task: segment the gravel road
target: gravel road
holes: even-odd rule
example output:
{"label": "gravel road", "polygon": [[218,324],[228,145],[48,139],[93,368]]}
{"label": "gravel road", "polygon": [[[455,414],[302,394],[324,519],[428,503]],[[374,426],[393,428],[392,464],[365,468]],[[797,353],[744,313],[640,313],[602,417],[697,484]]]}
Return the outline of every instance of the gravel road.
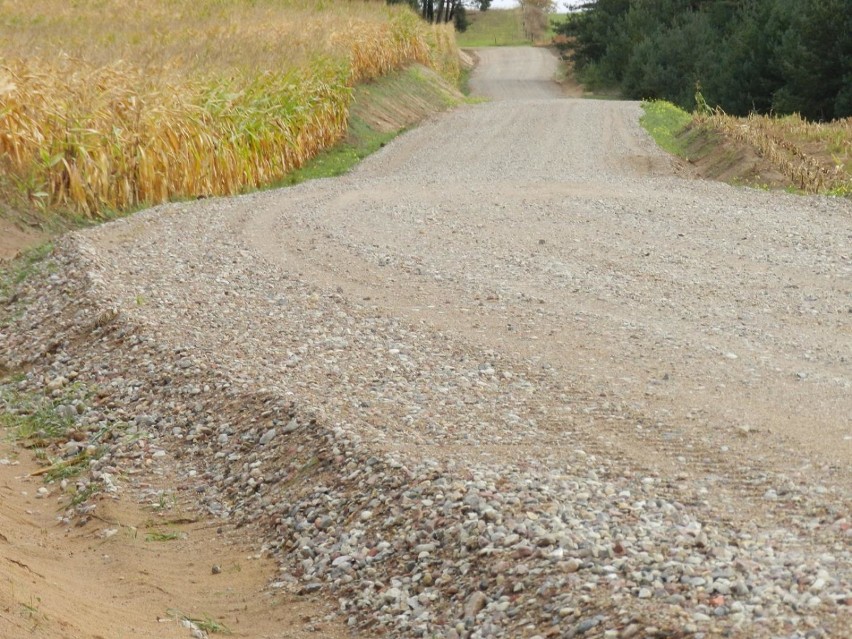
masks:
{"label": "gravel road", "polygon": [[[57,257],[60,272],[2,344],[24,361],[87,321],[97,340],[67,339],[43,377],[62,375],[108,386],[115,400],[97,419],[135,419],[188,484],[197,487],[209,512],[253,529],[281,561],[281,586],[300,592],[328,592],[353,630],[404,637],[640,637],[653,636],[844,637],[852,623],[852,481],[852,204],[849,200],[770,193],[692,179],[639,128],[640,104],[567,98],[552,81],[556,62],[545,49],[483,49],[471,86],[490,101],[460,108],[398,138],[347,176],[247,196],[158,207],[68,238]],[[132,457],[119,443],[103,465]]]}

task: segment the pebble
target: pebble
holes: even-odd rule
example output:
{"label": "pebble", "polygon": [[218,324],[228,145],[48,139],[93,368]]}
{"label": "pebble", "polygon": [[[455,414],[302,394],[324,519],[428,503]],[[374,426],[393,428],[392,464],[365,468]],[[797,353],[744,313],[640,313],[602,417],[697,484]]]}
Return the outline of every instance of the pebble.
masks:
{"label": "pebble", "polygon": [[464,607],[464,614],[465,618],[474,618],[486,605],[488,600],[486,594],[480,591],[476,591],[471,594],[467,600]]}

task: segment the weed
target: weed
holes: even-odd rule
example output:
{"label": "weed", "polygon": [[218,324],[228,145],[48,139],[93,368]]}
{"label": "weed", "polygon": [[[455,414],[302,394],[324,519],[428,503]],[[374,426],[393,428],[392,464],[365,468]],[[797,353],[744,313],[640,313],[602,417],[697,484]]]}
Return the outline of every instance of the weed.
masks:
{"label": "weed", "polygon": [[159,495],[156,502],[148,507],[155,512],[163,512],[177,508],[177,496],[173,493],[169,494],[162,490]]}
{"label": "weed", "polygon": [[185,537],[183,533],[173,531],[167,532],[154,531],[146,534],[145,540],[148,542],[163,542],[183,539]]}
{"label": "weed", "polygon": [[[23,312],[24,306],[18,302],[18,295],[16,290],[21,284],[40,271],[45,270],[49,272],[55,268],[55,264],[45,260],[54,247],[50,242],[34,247],[25,252],[7,266],[0,268],[0,328],[4,328],[20,317]],[[2,171],[2,163],[0,163],[0,174]]]}
{"label": "weed", "polygon": [[222,623],[215,620],[208,616],[203,617],[205,618],[188,618],[192,623],[201,630],[212,634],[216,633],[228,635],[232,634],[230,629]]}
{"label": "weed", "polygon": [[4,408],[0,418],[0,427],[9,431],[13,439],[20,442],[26,447],[36,448],[61,438],[74,426],[73,418],[58,413],[53,402],[44,397],[8,391],[0,388],[0,403]]}
{"label": "weed", "polygon": [[33,598],[31,595],[29,604],[25,603],[22,603],[21,606],[32,614],[38,614],[41,601],[41,597],[37,597]]}
{"label": "weed", "polygon": [[34,598],[31,596],[28,604],[21,601],[21,615],[27,619],[33,622],[33,632],[38,628],[40,624],[47,617],[40,611],[41,599],[39,596]]}
{"label": "weed", "polygon": [[98,485],[90,483],[82,489],[77,491],[72,498],[70,502],[70,507],[75,507],[86,502],[96,495],[100,493],[100,488]]}
{"label": "weed", "polygon": [[75,477],[80,475],[88,468],[90,460],[97,459],[103,455],[104,450],[99,448],[93,453],[85,451],[69,459],[57,461],[47,468],[42,469],[37,474],[43,475],[46,481],[58,481]]}
{"label": "weed", "polygon": [[[87,396],[88,390],[81,384],[75,383],[65,387],[61,396],[54,399],[35,393],[24,393],[13,390],[7,385],[0,385],[0,428],[6,430],[10,438],[21,446],[31,450],[35,458],[46,465],[31,474],[35,476],[42,476],[46,482],[54,482],[79,476],[88,470],[91,460],[100,458],[104,452],[103,447],[94,448],[88,443],[82,452],[65,459],[51,457],[50,452],[58,444],[66,443],[69,433],[77,427],[72,413],[57,410],[60,405]],[[101,491],[100,484],[91,484],[71,497],[70,505],[76,507]]]}
{"label": "weed", "polygon": [[8,266],[0,271],[0,298],[8,299],[13,295],[14,289],[39,271],[44,266],[44,261],[53,249],[53,245],[48,242],[32,248],[25,252]]}
{"label": "weed", "polygon": [[205,614],[203,617],[195,617],[187,615],[176,609],[169,609],[166,613],[170,616],[188,624],[190,624],[202,631],[212,634],[219,633],[217,634],[231,635],[232,631],[224,624],[214,619],[210,616]]}
{"label": "weed", "polygon": [[639,121],[661,148],[676,155],[684,156],[686,145],[678,136],[692,121],[692,116],[678,107],[666,101],[647,101],[642,103],[644,112]]}

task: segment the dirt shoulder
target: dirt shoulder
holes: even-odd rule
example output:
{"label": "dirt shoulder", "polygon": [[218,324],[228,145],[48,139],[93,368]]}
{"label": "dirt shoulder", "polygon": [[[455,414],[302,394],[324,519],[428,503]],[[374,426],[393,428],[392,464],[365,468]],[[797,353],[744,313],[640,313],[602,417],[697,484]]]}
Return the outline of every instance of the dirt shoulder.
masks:
{"label": "dirt shoulder", "polygon": [[717,180],[736,185],[772,190],[796,189],[798,187],[750,145],[727,138],[722,132],[715,131],[708,126],[691,124],[679,136],[685,145],[684,154],[685,173],[701,178]]}
{"label": "dirt shoulder", "polygon": [[20,252],[36,245],[44,241],[47,236],[43,233],[37,231],[24,229],[17,225],[7,220],[0,219],[0,264],[4,260],[10,260],[16,257]]}
{"label": "dirt shoulder", "polygon": [[0,565],[4,566],[0,587],[0,636],[23,637],[109,639],[129,636],[157,639],[191,638],[193,628],[182,621],[187,618],[197,620],[198,629],[227,628],[235,637],[289,639],[321,636],[346,637],[339,623],[327,622],[328,609],[314,601],[268,588],[278,572],[274,561],[226,523],[198,517],[194,510],[181,507],[187,496],[179,495],[160,510],[154,501],[144,508],[133,498],[100,497],[95,515],[85,523],[61,521],[66,502],[58,485],[48,485],[31,474],[43,467],[30,459],[30,453],[0,444]]}

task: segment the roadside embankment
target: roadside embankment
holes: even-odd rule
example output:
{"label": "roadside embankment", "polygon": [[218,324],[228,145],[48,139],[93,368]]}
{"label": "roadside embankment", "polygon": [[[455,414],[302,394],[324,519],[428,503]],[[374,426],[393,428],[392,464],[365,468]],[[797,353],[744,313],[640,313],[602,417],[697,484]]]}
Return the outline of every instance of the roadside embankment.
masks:
{"label": "roadside embankment", "polygon": [[746,118],[730,116],[720,111],[690,114],[666,101],[644,102],[645,113],[641,122],[662,148],[684,159],[690,166],[690,171],[697,176],[766,189],[784,189],[805,193],[818,193],[844,196],[852,194],[852,118],[823,123],[809,122],[796,115],[775,117],[753,114]]}

